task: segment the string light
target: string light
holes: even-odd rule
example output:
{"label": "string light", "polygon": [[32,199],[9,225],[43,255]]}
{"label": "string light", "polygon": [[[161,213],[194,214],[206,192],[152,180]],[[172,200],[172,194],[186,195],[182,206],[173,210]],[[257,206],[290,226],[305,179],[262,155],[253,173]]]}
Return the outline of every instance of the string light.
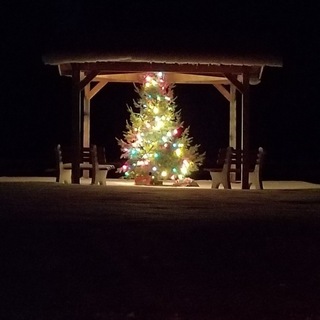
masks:
{"label": "string light", "polygon": [[179,157],[180,157],[182,153],[181,148],[180,150],[179,148],[175,150],[176,155]]}
{"label": "string light", "polygon": [[166,171],[162,171],[161,174],[162,177],[166,177],[167,176],[167,172]]}

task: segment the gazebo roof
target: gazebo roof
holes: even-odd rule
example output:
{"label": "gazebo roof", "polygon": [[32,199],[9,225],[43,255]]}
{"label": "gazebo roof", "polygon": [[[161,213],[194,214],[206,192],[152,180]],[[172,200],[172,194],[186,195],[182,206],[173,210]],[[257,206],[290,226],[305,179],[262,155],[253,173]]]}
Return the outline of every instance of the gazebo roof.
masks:
{"label": "gazebo roof", "polygon": [[131,50],[129,51],[89,52],[55,52],[44,55],[43,60],[45,64],[53,65],[57,65],[61,76],[72,76],[72,64],[80,64],[81,72],[85,75],[92,71],[99,71],[98,75],[92,81],[125,82],[139,82],[141,78],[141,73],[151,71],[163,71],[167,73],[170,81],[177,83],[213,83],[226,84],[230,83],[225,74],[229,74],[240,75],[244,69],[249,70],[251,84],[256,84],[260,82],[264,66],[277,67],[282,67],[282,60],[276,56],[268,54],[221,53],[199,52],[181,52],[167,52],[163,51],[157,52],[139,52]]}
{"label": "gazebo roof", "polygon": [[225,65],[256,66],[267,66],[282,67],[282,62],[279,57],[268,54],[244,54],[226,53],[222,54],[200,53],[194,53],[186,52],[182,53],[168,52],[159,52],[155,53],[145,52],[136,52],[132,51],[126,52],[111,52],[100,53],[88,52],[60,53],[50,53],[42,57],[45,64],[57,65],[69,63],[83,63],[88,62],[92,63],[99,62],[126,62],[139,63],[143,62],[154,63],[179,64],[202,64]]}

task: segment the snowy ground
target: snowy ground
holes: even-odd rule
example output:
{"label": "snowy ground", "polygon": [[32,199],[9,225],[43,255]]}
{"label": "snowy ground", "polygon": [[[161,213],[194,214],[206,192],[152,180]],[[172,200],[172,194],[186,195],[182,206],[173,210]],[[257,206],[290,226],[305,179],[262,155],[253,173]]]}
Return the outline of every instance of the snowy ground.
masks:
{"label": "snowy ground", "polygon": [[132,182],[109,179],[107,187],[88,185],[88,180],[79,185],[65,185],[54,183],[54,178],[10,178],[0,177],[0,319],[13,320],[27,319],[38,320],[126,320],[130,319],[145,320],[257,320],[320,320],[320,190],[319,186],[303,182],[265,182],[265,190],[210,190],[210,181],[198,181],[200,187],[156,187],[134,186]]}
{"label": "snowy ground", "polygon": [[[303,181],[264,181],[263,183],[264,189],[320,189],[320,184],[316,184]],[[55,178],[51,177],[4,177],[0,177],[0,182],[55,182]],[[107,185],[112,186],[132,186],[136,187],[133,180],[119,179],[107,179]],[[200,188],[207,189],[211,189],[211,184],[210,180],[196,180]],[[81,184],[88,185],[91,183],[91,179],[81,178]],[[232,183],[232,189],[241,189],[240,183]],[[168,180],[170,181],[165,181],[164,186],[172,186],[172,181]],[[221,185],[219,189],[224,189]],[[154,188],[162,188],[157,186]]]}

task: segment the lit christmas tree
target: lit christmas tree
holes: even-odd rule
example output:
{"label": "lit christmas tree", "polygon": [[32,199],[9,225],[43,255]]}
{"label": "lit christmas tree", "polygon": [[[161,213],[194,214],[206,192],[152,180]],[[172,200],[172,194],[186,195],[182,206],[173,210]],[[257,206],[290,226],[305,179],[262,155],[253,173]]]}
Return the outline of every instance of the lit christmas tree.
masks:
{"label": "lit christmas tree", "polygon": [[127,131],[124,134],[124,139],[117,139],[122,152],[121,158],[127,159],[125,163],[118,171],[124,172],[125,177],[135,179],[140,176],[148,176],[151,180],[151,184],[157,184],[163,180],[171,179],[177,181],[181,181],[191,173],[198,170],[204,159],[204,153],[200,155],[198,151],[199,145],[191,145],[193,139],[189,137],[189,127],[184,128],[181,119],[181,110],[176,111],[175,99],[173,97],[173,86],[166,83],[164,74],[160,72],[144,75],[142,86],[135,88],[140,97],[138,102],[134,101],[134,107],[139,111],[135,113],[132,107],[128,107],[130,114],[130,122],[127,121],[126,127]]}

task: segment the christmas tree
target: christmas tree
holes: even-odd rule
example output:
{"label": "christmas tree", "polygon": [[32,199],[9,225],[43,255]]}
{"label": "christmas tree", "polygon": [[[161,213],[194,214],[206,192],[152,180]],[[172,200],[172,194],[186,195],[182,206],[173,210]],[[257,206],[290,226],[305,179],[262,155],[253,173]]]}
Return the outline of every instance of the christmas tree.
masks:
{"label": "christmas tree", "polygon": [[137,112],[131,107],[127,107],[130,114],[130,120],[126,125],[127,130],[124,134],[124,139],[117,139],[122,152],[121,158],[127,159],[125,163],[118,171],[124,172],[126,178],[135,178],[139,176],[151,176],[153,184],[162,180],[172,179],[178,181],[187,177],[193,172],[198,170],[204,159],[204,153],[200,155],[198,151],[199,145],[191,145],[193,139],[189,135],[189,127],[185,128],[181,118],[181,110],[176,110],[175,98],[173,96],[173,85],[166,83],[164,74],[160,72],[145,74],[143,77],[141,86],[135,88],[139,96],[139,100],[134,102],[134,106]]}

